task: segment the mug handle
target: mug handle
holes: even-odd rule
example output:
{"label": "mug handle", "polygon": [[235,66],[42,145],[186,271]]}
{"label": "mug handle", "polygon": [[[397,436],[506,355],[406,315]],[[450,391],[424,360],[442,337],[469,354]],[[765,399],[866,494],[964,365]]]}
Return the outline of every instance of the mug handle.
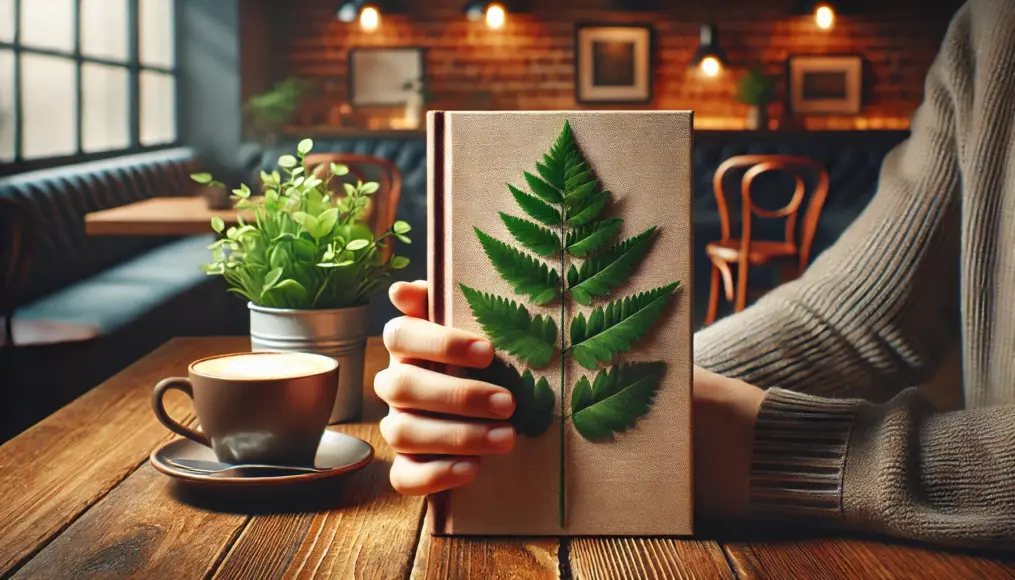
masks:
{"label": "mug handle", "polygon": [[163,399],[166,392],[173,389],[181,391],[193,400],[193,391],[191,382],[188,378],[178,377],[163,379],[155,386],[151,400],[153,409],[158,419],[162,424],[175,433],[208,447],[212,446],[206,435],[180,423],[171,418],[165,409]]}

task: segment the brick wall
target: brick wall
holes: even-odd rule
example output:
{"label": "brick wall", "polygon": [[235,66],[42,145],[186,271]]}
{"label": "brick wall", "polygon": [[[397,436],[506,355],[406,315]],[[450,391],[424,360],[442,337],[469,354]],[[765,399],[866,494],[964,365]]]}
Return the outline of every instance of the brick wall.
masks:
{"label": "brick wall", "polygon": [[[794,121],[810,128],[903,128],[922,97],[923,78],[958,2],[950,0],[854,0],[854,14],[840,14],[832,31],[818,30],[811,17],[790,15],[794,0],[708,0],[693,8],[659,8],[648,11],[619,11],[610,9],[611,0],[547,0],[529,3],[531,10],[509,13],[505,27],[490,31],[482,22],[468,22],[461,13],[464,0],[434,0],[403,3],[420,7],[383,14],[380,28],[370,33],[335,19],[336,0],[290,0],[284,25],[289,72],[316,79],[322,91],[314,119],[304,119],[304,123],[319,123],[326,109],[347,100],[347,49],[359,46],[420,46],[426,49],[426,83],[433,96],[429,108],[468,109],[581,109],[574,96],[574,22],[583,21],[651,23],[655,29],[653,99],[647,108],[694,109],[700,127],[739,128],[748,107],[734,100],[736,78],[749,66],[760,65],[780,78],[778,101],[770,109],[774,119],[784,119],[785,62],[788,55],[857,53],[865,57],[864,107],[860,117],[808,117]],[[698,29],[703,20],[715,21],[732,66],[718,79],[701,79],[687,67],[698,42]],[[660,7],[686,3],[657,2]]]}

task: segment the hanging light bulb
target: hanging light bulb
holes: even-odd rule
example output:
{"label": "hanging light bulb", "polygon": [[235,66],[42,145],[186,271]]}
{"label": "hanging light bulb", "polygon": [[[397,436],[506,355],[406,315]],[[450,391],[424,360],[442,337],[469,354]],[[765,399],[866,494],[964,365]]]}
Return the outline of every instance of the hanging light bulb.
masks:
{"label": "hanging light bulb", "polygon": [[503,27],[506,19],[506,12],[504,8],[501,4],[495,2],[488,5],[485,12],[485,21],[487,26],[492,29],[499,29]]}
{"label": "hanging light bulb", "polygon": [[704,76],[711,78],[719,75],[728,63],[726,55],[719,43],[717,26],[710,24],[704,24],[701,28],[699,46],[692,60],[692,66],[696,66]]}
{"label": "hanging light bulb", "polygon": [[366,31],[371,32],[378,28],[380,21],[380,16],[379,12],[375,7],[367,5],[361,9],[359,17],[359,22],[362,29]]}
{"label": "hanging light bulb", "polygon": [[819,4],[814,11],[815,21],[818,27],[823,30],[828,30],[834,25],[835,19],[835,13],[832,7],[827,4]]}

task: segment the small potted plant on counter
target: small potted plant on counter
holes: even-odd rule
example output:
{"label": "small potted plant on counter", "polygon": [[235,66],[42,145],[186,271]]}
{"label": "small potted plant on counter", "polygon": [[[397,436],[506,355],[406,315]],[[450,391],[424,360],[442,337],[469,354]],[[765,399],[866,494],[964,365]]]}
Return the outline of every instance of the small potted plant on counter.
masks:
{"label": "small potted plant on counter", "polygon": [[[361,221],[370,199],[380,186],[374,182],[343,182],[344,197],[334,197],[328,187],[332,180],[341,180],[350,173],[346,166],[332,163],[323,173],[307,166],[304,159],[314,145],[309,138],[298,143],[296,155],[282,155],[278,161],[279,171],[260,173],[264,194],[252,199],[250,188],[245,184],[232,192],[236,208],[252,210],[256,221],[227,228],[220,218],[213,218],[211,225],[222,237],[210,246],[213,261],[205,266],[207,274],[222,276],[230,286],[228,290],[249,301],[252,349],[257,350],[302,351],[328,355],[340,360],[339,393],[331,419],[332,423],[359,417],[362,407],[362,388],[369,298],[384,286],[394,271],[408,266],[408,258],[392,254],[385,260],[380,249],[396,240],[409,244],[410,224],[399,220],[377,236]],[[200,182],[208,178],[200,174],[191,177]]]}
{"label": "small potted plant on counter", "polygon": [[745,73],[738,83],[737,100],[750,106],[748,113],[746,125],[748,130],[768,130],[768,106],[774,100],[775,86],[775,81],[773,77],[764,73],[760,68],[753,68]]}

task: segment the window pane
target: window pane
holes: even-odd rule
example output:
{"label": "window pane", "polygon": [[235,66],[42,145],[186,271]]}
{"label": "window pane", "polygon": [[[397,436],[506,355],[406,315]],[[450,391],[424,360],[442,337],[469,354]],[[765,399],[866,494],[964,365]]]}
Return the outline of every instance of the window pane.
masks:
{"label": "window pane", "polygon": [[0,0],[0,41],[13,42],[14,32],[14,0]]}
{"label": "window pane", "polygon": [[127,148],[129,144],[128,72],[126,68],[114,67],[85,63],[82,72],[83,94],[83,120],[82,127],[83,149],[87,152]]}
{"label": "window pane", "polygon": [[72,52],[74,48],[73,0],[21,0],[20,40],[24,45]]}
{"label": "window pane", "polygon": [[127,0],[82,0],[80,9],[81,25],[81,47],[83,55],[122,61],[126,61],[128,56],[128,45]]}
{"label": "window pane", "polygon": [[21,55],[21,72],[22,76],[21,97],[23,116],[23,151],[25,159],[71,154],[76,153],[76,105],[75,64],[71,59],[25,53]]}
{"label": "window pane", "polygon": [[166,67],[172,67],[175,63],[173,34],[174,36],[174,0],[139,0],[139,13],[140,27],[139,31],[140,55],[141,62],[148,65]]}
{"label": "window pane", "polygon": [[14,157],[14,81],[14,58],[12,50],[0,50],[0,161],[11,161]]}
{"label": "window pane", "polygon": [[170,75],[149,71],[142,71],[140,75],[140,140],[142,145],[152,145],[170,143],[176,140],[176,118],[175,79]]}

